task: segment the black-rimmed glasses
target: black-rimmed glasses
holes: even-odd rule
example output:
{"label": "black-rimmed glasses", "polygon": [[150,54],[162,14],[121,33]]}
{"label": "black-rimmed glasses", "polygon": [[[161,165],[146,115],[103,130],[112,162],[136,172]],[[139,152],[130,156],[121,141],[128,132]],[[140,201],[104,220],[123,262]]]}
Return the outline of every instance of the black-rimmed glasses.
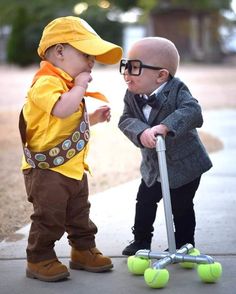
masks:
{"label": "black-rimmed glasses", "polygon": [[141,74],[142,68],[146,68],[154,70],[160,70],[164,69],[161,67],[157,67],[144,64],[139,60],[131,60],[121,59],[120,64],[120,72],[123,76],[124,75],[126,70],[127,70],[129,75],[138,76]]}

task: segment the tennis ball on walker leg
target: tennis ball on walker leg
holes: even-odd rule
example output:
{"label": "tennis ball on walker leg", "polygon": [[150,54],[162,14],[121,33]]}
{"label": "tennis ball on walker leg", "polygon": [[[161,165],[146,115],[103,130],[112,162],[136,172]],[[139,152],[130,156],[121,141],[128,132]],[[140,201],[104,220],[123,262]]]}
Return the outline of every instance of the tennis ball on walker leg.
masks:
{"label": "tennis ball on walker leg", "polygon": [[150,265],[152,261],[146,258],[134,256],[129,256],[127,261],[127,265],[130,272],[136,275],[143,275],[145,271]]}
{"label": "tennis ball on walker leg", "polygon": [[213,283],[215,282],[221,277],[222,273],[222,267],[220,263],[219,262],[215,262],[211,264],[199,264],[197,268],[197,271],[200,278],[203,282],[209,283]]}
{"label": "tennis ball on walker leg", "polygon": [[145,270],[144,277],[146,283],[149,287],[154,288],[161,288],[165,287],[169,280],[169,274],[168,270],[164,269],[147,268],[149,269]]}
{"label": "tennis ball on walker leg", "polygon": [[[195,267],[196,264],[192,262],[182,262],[181,261],[180,266],[187,269],[191,269]],[[193,256],[197,256],[200,255],[200,251],[198,249],[194,248],[189,252],[189,255]]]}

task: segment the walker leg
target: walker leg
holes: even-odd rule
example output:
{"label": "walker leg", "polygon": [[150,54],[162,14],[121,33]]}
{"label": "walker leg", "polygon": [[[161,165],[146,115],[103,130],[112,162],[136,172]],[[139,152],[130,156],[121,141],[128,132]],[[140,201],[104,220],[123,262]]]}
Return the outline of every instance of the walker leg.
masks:
{"label": "walker leg", "polygon": [[159,168],[160,174],[161,184],[163,199],[165,215],[168,244],[169,252],[172,253],[176,252],[176,247],[174,230],[173,223],[172,210],[170,194],[169,185],[169,184],[166,161],[165,150],[166,150],[164,138],[161,136],[157,136],[156,149],[158,157]]}

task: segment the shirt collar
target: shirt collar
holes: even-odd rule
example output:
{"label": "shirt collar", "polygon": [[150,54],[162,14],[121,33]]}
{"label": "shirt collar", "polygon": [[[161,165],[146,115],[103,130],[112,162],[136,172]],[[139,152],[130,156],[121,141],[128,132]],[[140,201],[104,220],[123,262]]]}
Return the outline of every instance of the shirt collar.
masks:
{"label": "shirt collar", "polygon": [[[156,89],[150,94],[150,96],[154,94],[156,95],[161,92],[164,87],[167,83],[166,81],[165,83],[164,83]],[[142,95],[140,96],[142,96],[147,99],[148,99],[148,95],[144,94]]]}

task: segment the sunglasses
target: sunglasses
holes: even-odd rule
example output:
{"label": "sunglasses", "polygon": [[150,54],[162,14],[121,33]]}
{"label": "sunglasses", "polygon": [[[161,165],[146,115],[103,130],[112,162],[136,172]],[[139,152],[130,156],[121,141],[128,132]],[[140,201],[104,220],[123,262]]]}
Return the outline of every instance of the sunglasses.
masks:
{"label": "sunglasses", "polygon": [[141,74],[142,68],[145,68],[155,70],[161,70],[165,68],[160,67],[156,67],[144,64],[139,60],[131,60],[121,59],[120,64],[120,69],[119,69],[121,74],[124,75],[126,72],[127,69],[129,75],[138,76]]}

